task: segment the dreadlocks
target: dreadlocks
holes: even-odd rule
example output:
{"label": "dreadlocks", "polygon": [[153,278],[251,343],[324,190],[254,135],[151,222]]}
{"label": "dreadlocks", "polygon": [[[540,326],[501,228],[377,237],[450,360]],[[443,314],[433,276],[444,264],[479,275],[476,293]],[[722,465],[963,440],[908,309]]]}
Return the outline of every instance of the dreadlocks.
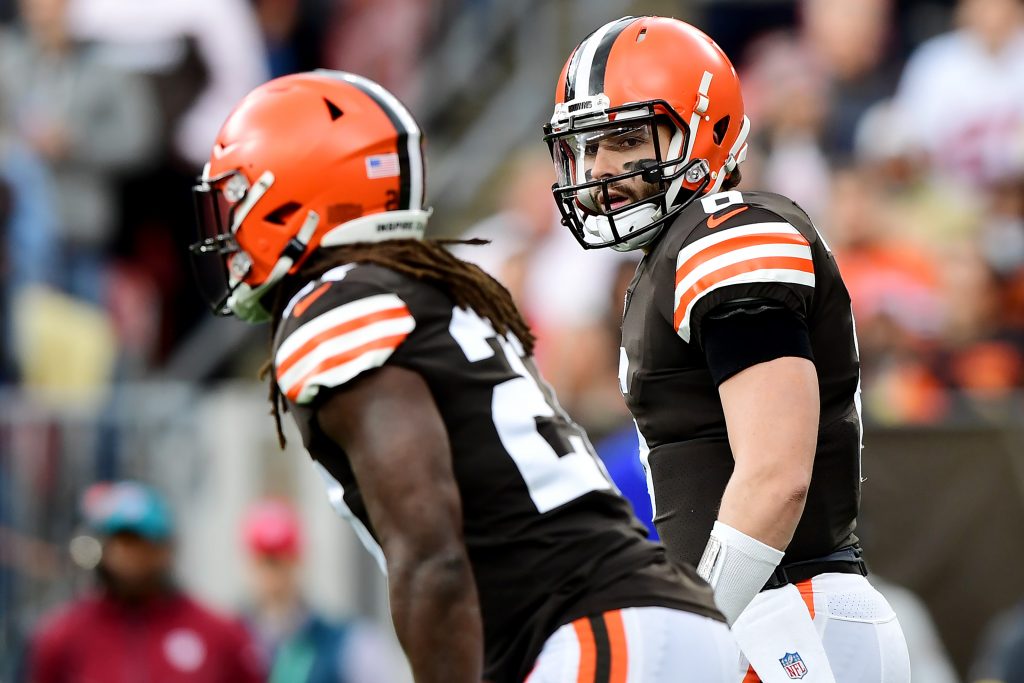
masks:
{"label": "dreadlocks", "polygon": [[[302,284],[318,278],[329,269],[348,263],[373,263],[435,286],[449,296],[458,307],[469,309],[489,320],[499,334],[512,333],[522,344],[527,354],[533,354],[534,336],[520,314],[506,288],[477,266],[453,256],[444,246],[451,244],[486,244],[486,240],[415,240],[407,239],[372,243],[362,242],[319,251],[294,275],[287,277],[276,289],[272,305],[271,344],[275,338],[286,304]],[[269,378],[269,397],[281,447],[285,445],[281,419],[282,410],[287,410],[273,371],[272,356],[260,370],[260,379]]]}

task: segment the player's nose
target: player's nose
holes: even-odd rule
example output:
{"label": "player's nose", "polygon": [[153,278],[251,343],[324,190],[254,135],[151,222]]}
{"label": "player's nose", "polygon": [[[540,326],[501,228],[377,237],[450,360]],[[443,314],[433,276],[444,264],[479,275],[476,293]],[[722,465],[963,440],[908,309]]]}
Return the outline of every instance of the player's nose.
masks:
{"label": "player's nose", "polygon": [[594,155],[593,162],[591,169],[591,175],[593,179],[601,179],[611,177],[619,174],[623,172],[622,166],[616,155],[599,145]]}

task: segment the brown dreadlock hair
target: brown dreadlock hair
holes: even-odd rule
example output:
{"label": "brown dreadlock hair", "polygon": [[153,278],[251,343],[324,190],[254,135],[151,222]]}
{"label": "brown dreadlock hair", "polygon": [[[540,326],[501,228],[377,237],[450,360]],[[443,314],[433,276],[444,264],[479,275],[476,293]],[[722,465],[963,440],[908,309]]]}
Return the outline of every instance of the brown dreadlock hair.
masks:
{"label": "brown dreadlock hair", "polygon": [[[527,354],[532,354],[535,338],[519,312],[506,288],[476,265],[455,257],[445,247],[452,244],[484,245],[488,240],[423,240],[403,239],[372,243],[362,242],[319,250],[297,273],[286,277],[274,290],[272,303],[271,346],[276,335],[287,303],[303,284],[316,279],[331,268],[350,263],[371,263],[393,270],[436,287],[450,297],[457,307],[469,309],[489,320],[499,334],[511,333],[518,338]],[[269,377],[269,399],[280,445],[283,449],[286,443],[280,414],[288,409],[273,373],[273,355],[260,368],[260,380]]]}

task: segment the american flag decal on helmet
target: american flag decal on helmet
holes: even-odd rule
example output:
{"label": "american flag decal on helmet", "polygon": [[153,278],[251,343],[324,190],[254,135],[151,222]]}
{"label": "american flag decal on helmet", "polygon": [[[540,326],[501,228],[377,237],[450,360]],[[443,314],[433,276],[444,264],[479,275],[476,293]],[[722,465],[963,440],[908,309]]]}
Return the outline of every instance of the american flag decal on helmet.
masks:
{"label": "american flag decal on helmet", "polygon": [[366,165],[367,177],[371,179],[395,177],[400,174],[400,166],[398,154],[394,153],[374,155],[366,157]]}

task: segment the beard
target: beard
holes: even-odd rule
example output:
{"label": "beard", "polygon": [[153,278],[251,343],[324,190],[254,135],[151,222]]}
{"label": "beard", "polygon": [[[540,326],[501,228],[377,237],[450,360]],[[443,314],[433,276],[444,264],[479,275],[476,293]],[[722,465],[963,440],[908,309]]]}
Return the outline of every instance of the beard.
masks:
{"label": "beard", "polygon": [[605,215],[614,210],[620,209],[637,203],[657,193],[660,189],[658,184],[645,182],[641,178],[636,177],[608,185],[608,194],[613,203],[625,199],[625,203],[619,205],[614,208],[605,204],[605,199],[603,187],[599,186],[588,189],[588,204],[596,213]]}

